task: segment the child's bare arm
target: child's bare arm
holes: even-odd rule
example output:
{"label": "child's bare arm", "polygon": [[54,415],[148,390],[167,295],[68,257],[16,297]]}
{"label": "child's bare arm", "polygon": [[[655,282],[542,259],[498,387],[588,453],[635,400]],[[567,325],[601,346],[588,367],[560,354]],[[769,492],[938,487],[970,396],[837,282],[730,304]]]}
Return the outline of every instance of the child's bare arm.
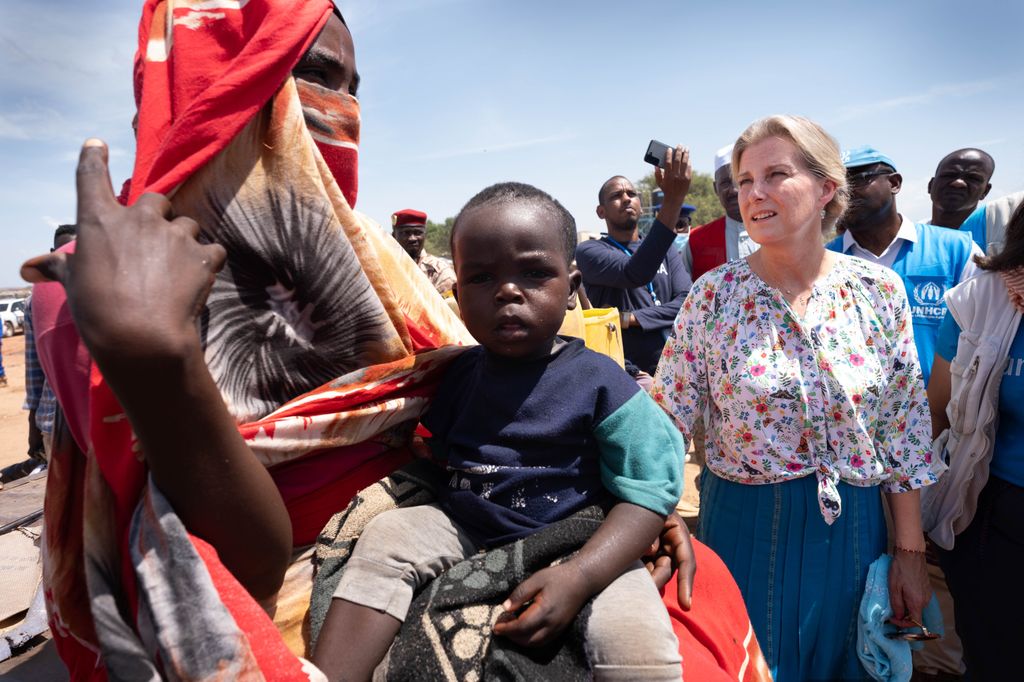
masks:
{"label": "child's bare arm", "polygon": [[[540,646],[550,641],[569,625],[589,598],[603,590],[646,552],[662,530],[665,517],[640,506],[621,501],[613,507],[600,527],[575,557],[565,563],[540,570],[515,588],[504,604],[507,613],[495,626],[495,633],[509,638],[518,644],[526,646]],[[528,603],[527,608],[516,615]]]}

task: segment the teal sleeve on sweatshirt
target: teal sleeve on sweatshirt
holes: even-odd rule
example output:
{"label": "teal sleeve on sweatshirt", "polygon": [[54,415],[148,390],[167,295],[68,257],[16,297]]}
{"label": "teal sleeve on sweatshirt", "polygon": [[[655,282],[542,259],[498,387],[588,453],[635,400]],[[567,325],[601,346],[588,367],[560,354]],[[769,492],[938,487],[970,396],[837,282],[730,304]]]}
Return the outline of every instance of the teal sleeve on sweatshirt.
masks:
{"label": "teal sleeve on sweatshirt", "polygon": [[669,418],[644,390],[640,390],[599,424],[595,432],[601,454],[601,476],[603,485],[613,495],[623,501],[641,506],[661,515],[667,515],[674,510],[682,494],[685,447],[684,440]]}

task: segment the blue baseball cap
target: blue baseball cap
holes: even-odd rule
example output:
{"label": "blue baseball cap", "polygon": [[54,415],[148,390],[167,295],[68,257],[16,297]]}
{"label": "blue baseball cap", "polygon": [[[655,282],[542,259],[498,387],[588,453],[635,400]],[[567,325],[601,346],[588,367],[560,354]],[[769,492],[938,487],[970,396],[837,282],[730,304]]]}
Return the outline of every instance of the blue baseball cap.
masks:
{"label": "blue baseball cap", "polygon": [[697,210],[696,206],[684,203],[682,206],[681,211],[684,214],[691,214]]}
{"label": "blue baseball cap", "polygon": [[859,147],[846,150],[842,153],[842,162],[847,169],[877,164],[884,164],[890,167],[895,171],[897,170],[893,161],[887,156],[871,146],[864,145]]}

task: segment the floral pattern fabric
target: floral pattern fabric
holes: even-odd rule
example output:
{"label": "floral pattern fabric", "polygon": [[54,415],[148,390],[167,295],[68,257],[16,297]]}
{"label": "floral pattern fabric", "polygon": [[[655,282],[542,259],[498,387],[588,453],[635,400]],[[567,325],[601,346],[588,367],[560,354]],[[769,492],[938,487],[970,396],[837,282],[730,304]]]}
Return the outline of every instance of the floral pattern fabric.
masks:
{"label": "floral pattern fabric", "polygon": [[707,426],[707,465],[715,474],[740,484],[766,484],[816,474],[820,511],[829,525],[841,514],[838,480],[859,486],[882,485],[885,492],[903,492],[935,483],[943,465],[932,461],[930,416],[913,337],[909,305],[902,283],[894,273],[859,259],[838,254],[833,269],[816,283],[801,320],[778,290],[763,282],[743,259],[727,263],[697,280],[682,308],[660,362],[651,393],[689,438],[695,418],[703,415]]}

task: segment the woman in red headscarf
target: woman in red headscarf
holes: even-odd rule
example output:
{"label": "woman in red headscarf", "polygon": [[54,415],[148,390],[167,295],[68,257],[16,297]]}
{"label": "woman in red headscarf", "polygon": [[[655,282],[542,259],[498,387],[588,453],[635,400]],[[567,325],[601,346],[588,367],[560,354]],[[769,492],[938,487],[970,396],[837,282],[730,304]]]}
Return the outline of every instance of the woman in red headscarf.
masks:
{"label": "woman in red headscarf", "polygon": [[[420,352],[469,340],[457,319],[391,239],[351,209],[356,200],[359,123],[356,67],[351,35],[330,1],[188,4],[149,0],[143,11],[135,73],[139,120],[136,163],[125,208],[112,198],[103,143],[86,142],[78,172],[81,239],[75,253],[59,253],[26,265],[28,277],[58,279],[67,287],[69,307],[58,283],[37,286],[39,344],[43,364],[66,411],[73,438],[64,438],[51,468],[47,493],[45,559],[46,589],[58,648],[75,678],[135,675],[141,667],[200,678],[217,669],[305,676],[263,610],[249,596],[273,602],[297,544],[310,544],[328,517],[356,491],[409,460],[404,445],[451,351]],[[81,369],[95,362],[91,379]]]}

